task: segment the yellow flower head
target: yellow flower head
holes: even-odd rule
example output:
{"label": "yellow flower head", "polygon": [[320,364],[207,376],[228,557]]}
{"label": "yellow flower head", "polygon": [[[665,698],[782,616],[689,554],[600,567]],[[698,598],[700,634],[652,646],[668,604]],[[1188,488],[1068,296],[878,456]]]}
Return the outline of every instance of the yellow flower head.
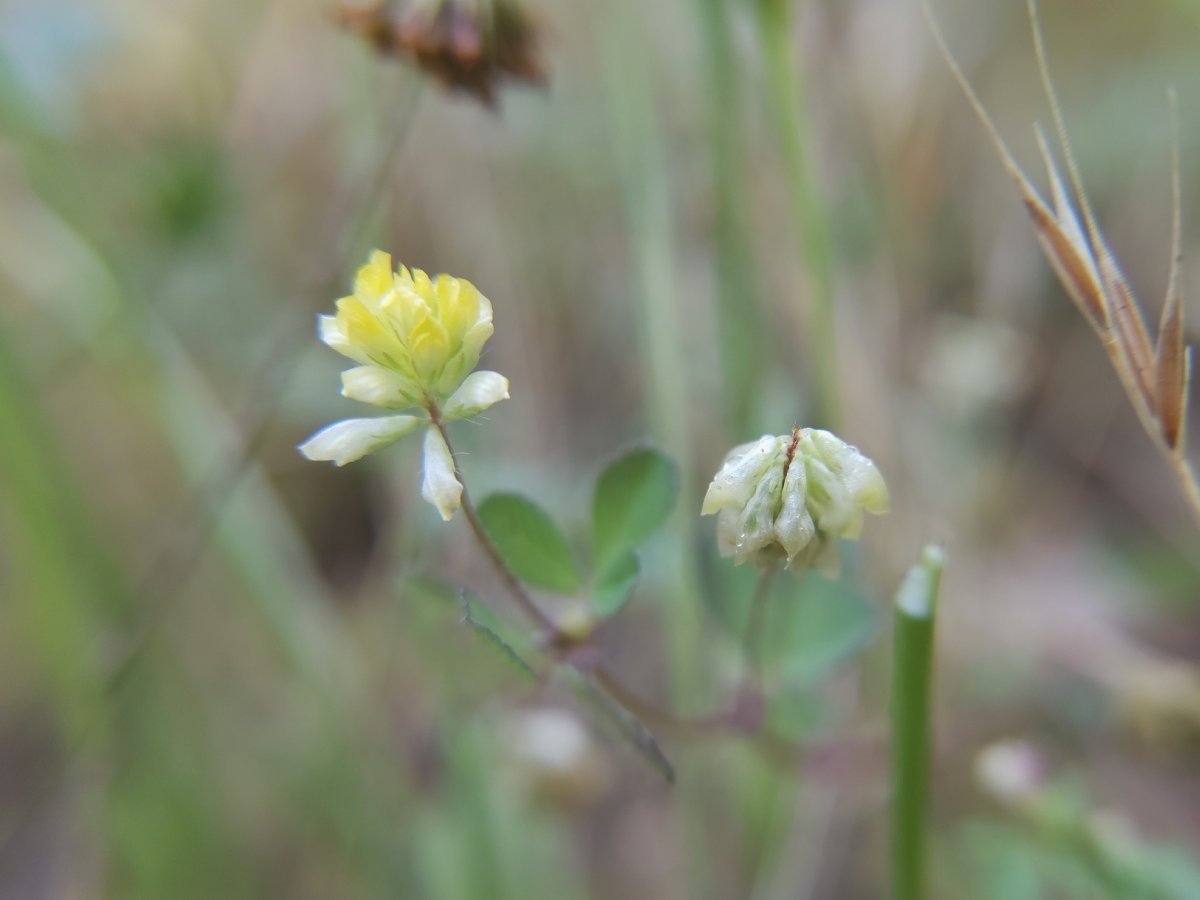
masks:
{"label": "yellow flower head", "polygon": [[433,279],[420,269],[392,271],[390,254],[375,250],[356,276],[354,293],[337,301],[337,315],[320,317],[321,339],[331,347],[361,365],[343,373],[343,394],[354,399],[394,409],[445,404],[478,362],[481,349],[493,332],[491,303],[469,281],[442,274]]}
{"label": "yellow flower head", "polygon": [[[494,371],[474,371],[484,344],[493,332],[491,303],[468,281],[443,274],[432,279],[421,269],[393,271],[390,254],[376,250],[357,274],[352,295],[338,299],[336,315],[319,317],[320,338],[330,347],[359,364],[342,373],[343,396],[394,410],[417,408],[418,414],[344,420],[325,428],[298,448],[310,459],[332,461],[341,466],[388,445],[406,434],[431,425],[434,415],[442,422],[473,416],[508,396],[508,380]],[[422,493],[447,518],[458,508],[461,491],[448,448],[437,429],[430,429],[425,441],[425,479]]]}

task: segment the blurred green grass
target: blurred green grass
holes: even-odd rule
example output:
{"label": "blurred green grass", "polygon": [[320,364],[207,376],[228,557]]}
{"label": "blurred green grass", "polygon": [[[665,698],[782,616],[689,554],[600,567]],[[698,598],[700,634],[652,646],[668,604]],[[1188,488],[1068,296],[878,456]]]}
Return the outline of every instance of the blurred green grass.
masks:
{"label": "blurred green grass", "polygon": [[[731,742],[668,742],[681,782],[668,790],[616,736],[582,713],[607,765],[603,791],[544,802],[505,763],[511,723],[522,709],[573,703],[563,684],[529,687],[458,623],[458,608],[406,590],[408,576],[447,577],[493,599],[488,573],[458,527],[445,528],[420,500],[411,447],[336,471],[304,462],[293,446],[320,424],[351,413],[336,392],[338,360],[314,341],[312,318],[343,292],[369,245],[389,248],[402,261],[471,278],[495,303],[497,332],[486,361],[511,377],[513,398],[461,436],[472,485],[521,489],[581,526],[594,473],[623,446],[648,434],[677,458],[685,481],[673,528],[644,561],[645,581],[605,638],[606,651],[644,691],[702,710],[734,683],[738,653],[721,615],[738,619],[697,501],[726,447],[818,416],[813,355],[827,349],[837,361],[840,433],[877,459],[893,490],[894,513],[871,528],[855,575],[863,595],[883,599],[926,540],[948,546],[935,813],[939,896],[954,897],[959,873],[995,896],[1085,896],[1101,870],[1073,843],[1039,852],[1037,826],[1007,814],[971,781],[972,759],[992,739],[1024,735],[1153,841],[1196,853],[1197,654],[1200,650],[1198,539],[1104,362],[1040,258],[1016,197],[929,42],[916,4],[798,2],[774,52],[790,50],[808,167],[827,224],[837,345],[818,344],[808,323],[812,263],[772,81],[751,2],[540,3],[549,87],[505,90],[497,113],[445,93],[337,29],[324,3],[9,2],[0,6],[0,813],[0,897],[880,897],[884,774],[870,760],[782,765]],[[1167,84],[1181,97],[1187,261],[1195,258],[1200,188],[1200,5],[1182,0],[1097,10],[1082,0],[1045,0],[1046,39],[1086,182],[1126,269],[1153,310],[1165,282],[1169,229]],[[951,40],[1021,159],[1034,163],[1031,122],[1044,120],[1022,3],[963,3],[941,5]],[[874,733],[886,694],[884,653],[879,642],[793,703],[792,725],[825,737]],[[804,646],[828,646],[841,619],[804,611]]]}

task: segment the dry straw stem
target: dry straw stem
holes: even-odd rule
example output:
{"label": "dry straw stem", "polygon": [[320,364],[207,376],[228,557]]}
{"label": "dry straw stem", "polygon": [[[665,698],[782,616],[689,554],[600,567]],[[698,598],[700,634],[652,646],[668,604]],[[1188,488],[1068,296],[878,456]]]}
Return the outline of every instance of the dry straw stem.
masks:
{"label": "dry straw stem", "polygon": [[[1035,127],[1039,147],[1048,171],[1053,209],[1049,206],[1016,161],[946,43],[926,0],[921,5],[939,48],[1017,186],[1045,254],[1068,295],[1099,338],[1145,430],[1165,456],[1180,484],[1194,516],[1200,525],[1200,487],[1185,454],[1186,414],[1191,368],[1190,348],[1185,348],[1181,289],[1181,213],[1177,123],[1172,160],[1173,223],[1170,278],[1156,339],[1152,341],[1139,304],[1097,224],[1084,189],[1049,72],[1035,0],[1027,1],[1038,66],[1070,182],[1068,191],[1042,132]],[[1173,120],[1178,121],[1174,92],[1170,93]]]}

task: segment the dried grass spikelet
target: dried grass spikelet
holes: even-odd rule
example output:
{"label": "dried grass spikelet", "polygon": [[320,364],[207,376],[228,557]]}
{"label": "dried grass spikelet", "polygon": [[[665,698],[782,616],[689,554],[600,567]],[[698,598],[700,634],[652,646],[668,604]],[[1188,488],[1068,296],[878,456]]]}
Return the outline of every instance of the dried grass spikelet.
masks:
{"label": "dried grass spikelet", "polygon": [[[1152,341],[1139,304],[1097,224],[1081,180],[1050,75],[1035,0],[1027,1],[1038,65],[1070,183],[1068,191],[1042,131],[1035,126],[1038,145],[1050,178],[1051,208],[1016,161],[946,43],[926,0],[921,5],[941,52],[1017,186],[1045,255],[1072,301],[1097,334],[1145,430],[1164,453],[1180,481],[1193,513],[1200,522],[1200,490],[1185,455],[1186,415],[1191,369],[1191,349],[1185,347],[1181,290],[1181,227],[1178,134],[1172,157],[1173,224],[1170,277],[1156,339]],[[1173,118],[1177,122],[1175,95],[1170,93]]]}
{"label": "dried grass spikelet", "polygon": [[537,30],[532,19],[515,0],[377,0],[367,5],[340,4],[335,11],[335,21],[367,40],[381,54],[405,58],[447,88],[467,93],[489,107],[495,106],[497,84],[506,78],[540,85],[547,79],[537,51]]}

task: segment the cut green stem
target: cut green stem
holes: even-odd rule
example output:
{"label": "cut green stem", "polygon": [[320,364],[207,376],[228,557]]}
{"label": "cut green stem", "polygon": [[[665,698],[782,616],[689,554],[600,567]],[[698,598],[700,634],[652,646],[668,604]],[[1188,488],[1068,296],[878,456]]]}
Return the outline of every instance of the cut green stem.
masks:
{"label": "cut green stem", "polygon": [[891,825],[892,900],[922,900],[924,893],[930,739],[930,715],[936,607],[944,557],[940,547],[928,546],[923,552],[920,562],[910,570],[898,589],[895,599],[891,765],[892,790]]}

